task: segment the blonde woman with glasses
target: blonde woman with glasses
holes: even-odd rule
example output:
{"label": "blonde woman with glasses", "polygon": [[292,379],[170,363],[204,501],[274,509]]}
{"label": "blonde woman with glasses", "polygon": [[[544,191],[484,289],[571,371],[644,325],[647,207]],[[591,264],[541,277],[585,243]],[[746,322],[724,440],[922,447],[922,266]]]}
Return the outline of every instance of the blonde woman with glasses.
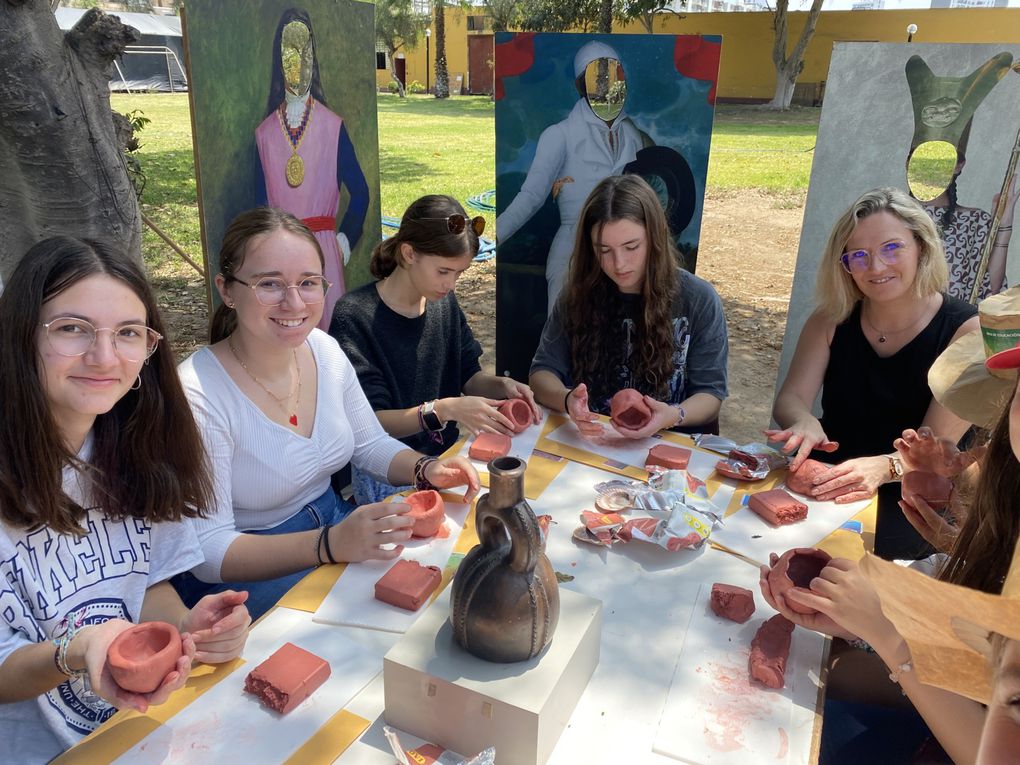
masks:
{"label": "blonde woman with glasses", "polygon": [[213,513],[197,523],[206,563],[173,580],[185,603],[239,581],[249,592],[249,607],[256,619],[316,564],[398,557],[410,533],[411,520],[403,516],[407,505],[375,503],[355,508],[332,490],[330,476],[349,463],[388,483],[444,488],[466,484],[468,501],[478,491],[478,476],[466,459],[439,460],[419,454],[387,435],[370,407],[351,364],[334,340],[318,328],[328,284],[323,275],[323,254],[313,233],[291,214],[272,208],[259,208],[239,215],[224,234],[216,285],[223,302],[212,319],[211,344],[182,363],[179,371],[211,460],[215,495]]}
{"label": "blonde woman with glasses", "polygon": [[[959,440],[969,426],[934,400],[927,381],[929,366],[954,339],[978,328],[976,308],[947,294],[948,270],[937,229],[917,202],[898,189],[884,188],[866,192],[837,219],[819,264],[815,297],[817,308],[804,325],[786,378],[778,393],[772,413],[779,429],[765,431],[770,440],[784,443],[783,450],[793,456],[791,471],[796,471],[809,457],[835,465],[814,477],[812,493],[816,499],[852,502],[880,494],[874,552],[884,558],[921,558],[933,552],[897,508],[901,467],[892,445],[904,430],[928,426],[939,436]],[[821,417],[815,417],[812,406],[821,390]]]}

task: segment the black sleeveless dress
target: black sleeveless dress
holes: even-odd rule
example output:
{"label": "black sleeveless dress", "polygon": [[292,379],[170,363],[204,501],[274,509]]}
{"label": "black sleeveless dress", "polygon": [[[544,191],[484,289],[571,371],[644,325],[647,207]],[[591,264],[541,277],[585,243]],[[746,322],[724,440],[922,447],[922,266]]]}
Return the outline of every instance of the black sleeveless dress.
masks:
{"label": "black sleeveless dress", "polygon": [[[928,369],[946,347],[961,325],[978,312],[973,305],[943,294],[943,304],[927,326],[898,352],[887,358],[879,357],[866,339],[861,326],[861,302],[857,303],[850,317],[836,328],[830,348],[830,358],[823,381],[821,424],[828,438],[839,443],[838,451],[831,453],[813,452],[812,458],[835,464],[853,458],[892,453],[894,440],[907,428],[916,428],[921,425],[933,396],[927,382]],[[885,559],[915,559],[925,557],[935,552],[906,520],[897,504],[900,497],[900,483],[893,482],[880,486],[875,545],[875,553]]]}

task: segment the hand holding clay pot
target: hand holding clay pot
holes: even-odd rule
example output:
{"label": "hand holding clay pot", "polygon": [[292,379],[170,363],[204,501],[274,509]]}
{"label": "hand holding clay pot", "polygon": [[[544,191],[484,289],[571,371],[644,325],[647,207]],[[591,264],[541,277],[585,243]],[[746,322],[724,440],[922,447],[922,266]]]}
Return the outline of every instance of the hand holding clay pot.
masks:
{"label": "hand holding clay pot", "polygon": [[204,596],[191,610],[182,625],[182,630],[190,635],[195,644],[195,660],[210,664],[226,662],[239,656],[245,644],[251,619],[245,604],[248,592],[227,590],[223,592]]}
{"label": "hand holding clay pot", "polygon": [[480,481],[477,471],[467,458],[461,457],[455,457],[433,461],[428,464],[424,472],[424,476],[436,489],[446,489],[459,486],[465,486],[464,502],[469,504],[477,494],[480,488]]}
{"label": "hand holding clay pot", "polygon": [[513,435],[513,422],[501,413],[498,408],[502,402],[498,399],[467,395],[442,399],[437,402],[435,412],[444,421],[455,420],[461,428],[472,435],[482,432],[490,432]]}
{"label": "hand holding clay pot", "polygon": [[567,414],[577,427],[581,435],[588,438],[597,438],[605,434],[605,428],[598,420],[598,416],[589,410],[589,398],[586,385],[582,383],[569,391],[565,399]]}
{"label": "hand holding clay pot", "polygon": [[644,401],[644,396],[634,388],[627,388],[619,391],[613,396],[610,402],[611,423],[618,429],[637,430],[643,429],[652,419],[652,410]]}
{"label": "hand holding clay pot", "polygon": [[845,629],[838,623],[824,614],[817,612],[809,614],[804,614],[793,610],[785,598],[774,596],[769,585],[770,567],[778,561],[779,556],[773,553],[770,557],[770,566],[760,566],[759,588],[764,599],[771,607],[795,624],[821,633],[850,640],[856,638],[855,634]]}
{"label": "hand holding clay pot", "polygon": [[643,407],[647,409],[650,415],[645,424],[640,427],[631,428],[615,421],[613,423],[614,427],[620,435],[628,438],[637,439],[647,438],[664,429],[675,427],[683,421],[681,411],[676,407],[664,402],[659,401],[649,396],[643,396],[641,402]]}
{"label": "hand holding clay pot", "polygon": [[[768,578],[771,593],[775,597],[785,598],[789,590],[796,589],[806,591],[810,590],[811,581],[818,576],[831,559],[830,555],[824,551],[812,548],[796,548],[786,552],[772,565]],[[818,613],[816,609],[804,606],[788,599],[786,604],[794,611],[804,614]]]}
{"label": "hand holding clay pot", "polygon": [[531,411],[531,415],[529,424],[536,424],[542,422],[542,412],[535,399],[534,394],[529,385],[520,382],[510,377],[504,376],[495,378],[503,385],[504,395],[507,400],[516,399],[523,400],[528,406]]}
{"label": "hand holding clay pot", "polygon": [[[343,520],[329,530],[331,548],[337,562],[359,562],[369,560],[389,560],[399,557],[404,548],[400,543],[410,539],[414,520],[406,515],[410,506],[398,501],[390,503],[382,502],[365,504],[358,507]],[[382,549],[382,545],[396,545],[390,549]]]}
{"label": "hand holding clay pot", "polygon": [[181,636],[181,653],[178,657],[176,663],[162,679],[162,683],[152,693],[137,693],[122,688],[113,677],[108,659],[109,649],[118,636],[133,629],[136,625],[117,619],[112,619],[102,624],[86,627],[79,632],[72,641],[70,655],[80,641],[92,691],[118,709],[131,708],[143,713],[152,705],[163,704],[173,692],[184,685],[188,677],[195,650],[194,643],[189,635]]}
{"label": "hand holding clay pot", "polygon": [[960,452],[956,443],[947,438],[937,437],[930,427],[924,426],[916,430],[909,429],[902,432],[902,436],[894,441],[893,446],[898,452],[905,471],[925,471],[947,478],[955,477],[977,460],[983,449]]}
{"label": "hand holding clay pot", "polygon": [[183,654],[181,637],[177,628],[165,622],[146,622],[121,632],[110,645],[107,652],[107,662],[114,679],[121,688],[140,694],[152,693],[162,684],[167,675],[174,671],[178,660]]}
{"label": "hand holding clay pot", "polygon": [[435,536],[442,526],[445,519],[444,501],[438,491],[432,490],[414,492],[405,498],[404,503],[411,507],[406,516],[413,518],[412,536],[418,538],[427,538]]}
{"label": "hand holding clay pot", "polygon": [[527,429],[534,422],[534,413],[527,401],[521,398],[509,398],[502,402],[498,407],[499,412],[505,417],[513,423],[513,429],[514,433],[520,433]]}

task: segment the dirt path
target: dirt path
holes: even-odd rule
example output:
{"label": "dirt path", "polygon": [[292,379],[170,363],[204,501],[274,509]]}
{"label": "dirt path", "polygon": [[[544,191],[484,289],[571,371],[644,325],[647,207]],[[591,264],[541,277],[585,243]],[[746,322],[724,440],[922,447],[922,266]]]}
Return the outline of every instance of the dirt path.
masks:
{"label": "dirt path", "polygon": [[[723,299],[730,337],[729,374],[730,395],[722,410],[721,433],[742,443],[760,438],[760,431],[768,425],[802,218],[803,198],[780,202],[775,197],[745,191],[709,194],[706,199],[697,273],[713,283]],[[181,359],[205,342],[207,323],[203,283],[189,274],[184,278],[155,281],[161,308],[170,327],[175,350]],[[457,294],[474,332],[484,349],[483,366],[490,373],[494,370],[495,300],[494,293],[495,265],[492,261],[475,265],[458,281]]]}

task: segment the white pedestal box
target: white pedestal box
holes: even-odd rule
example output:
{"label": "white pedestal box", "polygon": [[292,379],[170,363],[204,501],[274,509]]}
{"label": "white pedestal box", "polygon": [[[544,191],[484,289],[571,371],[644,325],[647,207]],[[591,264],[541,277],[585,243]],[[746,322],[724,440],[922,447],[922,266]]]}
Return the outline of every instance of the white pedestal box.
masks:
{"label": "white pedestal box", "polygon": [[542,765],[546,762],[599,661],[602,619],[602,602],[560,587],[560,616],[553,640],[543,653],[528,661],[506,664],[488,662],[471,655],[455,643],[449,621],[450,587],[430,606],[384,658],[385,721],[392,726],[470,757],[489,746],[495,746],[497,765]]}

